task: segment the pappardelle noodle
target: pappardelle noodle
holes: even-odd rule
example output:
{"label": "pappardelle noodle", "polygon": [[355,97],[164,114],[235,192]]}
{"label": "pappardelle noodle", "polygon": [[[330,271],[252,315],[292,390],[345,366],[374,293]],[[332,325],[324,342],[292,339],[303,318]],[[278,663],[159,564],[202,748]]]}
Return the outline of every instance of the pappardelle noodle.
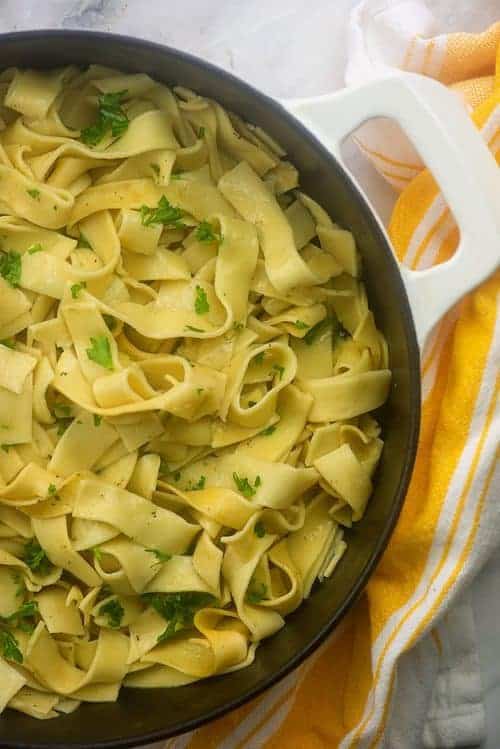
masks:
{"label": "pappardelle noodle", "polygon": [[46,72],[10,69],[0,75],[0,711],[8,706],[40,719],[74,711],[81,702],[116,701],[121,687],[172,687],[251,665],[258,643],[284,627],[285,617],[308,597],[314,582],[330,576],[346,548],[342,530],[363,517],[383,444],[372,412],[385,402],[390,384],[386,341],[377,329],[360,278],[360,260],[353,236],[334,222],[318,204],[300,191],[298,173],[281,148],[267,134],[211,101],[183,88],[171,90],[143,74],[131,75],[94,65],[84,72],[72,67]]}

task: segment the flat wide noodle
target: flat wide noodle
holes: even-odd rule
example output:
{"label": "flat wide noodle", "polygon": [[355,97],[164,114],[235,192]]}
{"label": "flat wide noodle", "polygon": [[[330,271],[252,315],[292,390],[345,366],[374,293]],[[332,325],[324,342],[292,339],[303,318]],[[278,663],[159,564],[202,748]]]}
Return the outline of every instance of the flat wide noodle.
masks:
{"label": "flat wide noodle", "polygon": [[1,87],[3,128],[0,132],[0,611],[0,713],[6,706],[43,721],[76,710],[81,702],[115,702],[122,688],[175,687],[250,666],[260,641],[276,632],[319,582],[333,575],[349,542],[342,532],[362,517],[371,494],[373,476],[383,448],[380,427],[371,413],[386,401],[391,381],[388,346],[373,317],[361,278],[362,265],[354,237],[299,188],[300,175],[279,145],[258,127],[185,88],[170,89],[144,74],[125,74],[99,65],[82,72],[73,67],[47,71],[9,69]]}

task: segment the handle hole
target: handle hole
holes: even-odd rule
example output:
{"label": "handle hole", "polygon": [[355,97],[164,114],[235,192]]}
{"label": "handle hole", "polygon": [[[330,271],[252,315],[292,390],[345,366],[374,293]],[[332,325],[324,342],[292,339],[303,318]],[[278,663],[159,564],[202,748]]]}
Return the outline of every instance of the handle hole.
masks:
{"label": "handle hole", "polygon": [[420,270],[447,262],[454,254],[460,242],[460,231],[449,206],[419,154],[395,120],[383,117],[371,119],[352,132],[341,144],[342,160],[371,200],[378,214],[389,231],[395,253],[402,264],[412,270]]}

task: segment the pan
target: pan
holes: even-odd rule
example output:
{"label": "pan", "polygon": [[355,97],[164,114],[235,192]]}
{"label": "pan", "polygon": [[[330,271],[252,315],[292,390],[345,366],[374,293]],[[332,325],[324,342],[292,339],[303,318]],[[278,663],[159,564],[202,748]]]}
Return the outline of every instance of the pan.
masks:
{"label": "pan", "polygon": [[[7,710],[0,719],[0,746],[12,749],[108,749],[146,744],[191,730],[245,703],[284,677],[314,651],[337,626],[365,586],[387,544],[398,517],[412,473],[418,441],[420,414],[420,351],[438,319],[465,294],[491,274],[499,263],[500,209],[500,181],[496,164],[454,95],[436,82],[410,74],[389,76],[362,87],[318,98],[279,102],[268,97],[229,74],[185,53],[138,39],[99,32],[43,30],[0,35],[0,70],[11,66],[45,68],[96,63],[125,71],[146,73],[167,85],[181,85],[213,98],[248,121],[260,126],[283,146],[300,173],[302,189],[321,204],[334,219],[354,233],[361,254],[370,306],[388,342],[393,380],[390,395],[381,415],[385,446],[375,482],[375,490],[363,519],[347,533],[348,550],[331,578],[314,588],[310,598],[288,618],[285,628],[259,646],[254,664],[244,670],[170,690],[122,690],[118,703],[86,704],[73,714],[41,723],[23,714]],[[435,176],[459,225],[461,239],[456,253],[448,263],[418,273],[398,266],[385,231],[366,197],[342,164],[340,148],[343,139],[365,120],[382,116],[397,119]]]}

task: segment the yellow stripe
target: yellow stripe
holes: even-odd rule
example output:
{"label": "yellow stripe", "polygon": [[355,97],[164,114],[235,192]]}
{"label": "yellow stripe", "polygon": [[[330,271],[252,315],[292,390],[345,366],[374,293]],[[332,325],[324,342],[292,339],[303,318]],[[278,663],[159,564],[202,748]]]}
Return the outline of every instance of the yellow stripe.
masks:
{"label": "yellow stripe", "polygon": [[355,137],[354,140],[361,149],[370,155],[376,157],[392,166],[401,167],[411,170],[420,171],[423,169],[422,163],[416,164],[405,162],[389,157],[388,155],[367,146],[362,141]]}
{"label": "yellow stripe", "polygon": [[437,220],[430,229],[419,246],[419,247],[412,262],[412,268],[417,269],[420,261],[431,240],[448,218],[449,214],[449,210],[446,206]]}
{"label": "yellow stripe", "polygon": [[406,52],[403,62],[402,67],[405,70],[411,70],[410,62],[416,42],[416,35],[411,40]]}
{"label": "yellow stripe", "polygon": [[425,52],[422,71],[421,72],[425,74],[427,73],[427,69],[430,62],[435,45],[435,39],[431,39],[427,44]]}
{"label": "yellow stripe", "polygon": [[[431,578],[427,587],[431,588],[438,577],[444,565],[456,533],[467,495],[470,489],[487,433],[490,427],[494,414],[500,378],[498,378],[488,409],[485,423],[482,429],[480,438],[474,454],[473,460],[468,472],[466,481],[453,517],[452,525],[445,542],[439,563]],[[384,659],[390,647],[406,622],[425,600],[427,596],[426,590],[405,614],[391,634],[378,658],[374,676],[374,683],[378,680]],[[375,710],[373,705],[370,712],[357,729],[354,739],[357,741],[372,717]],[[429,613],[416,630],[412,638],[412,644],[419,637],[430,617]]]}

